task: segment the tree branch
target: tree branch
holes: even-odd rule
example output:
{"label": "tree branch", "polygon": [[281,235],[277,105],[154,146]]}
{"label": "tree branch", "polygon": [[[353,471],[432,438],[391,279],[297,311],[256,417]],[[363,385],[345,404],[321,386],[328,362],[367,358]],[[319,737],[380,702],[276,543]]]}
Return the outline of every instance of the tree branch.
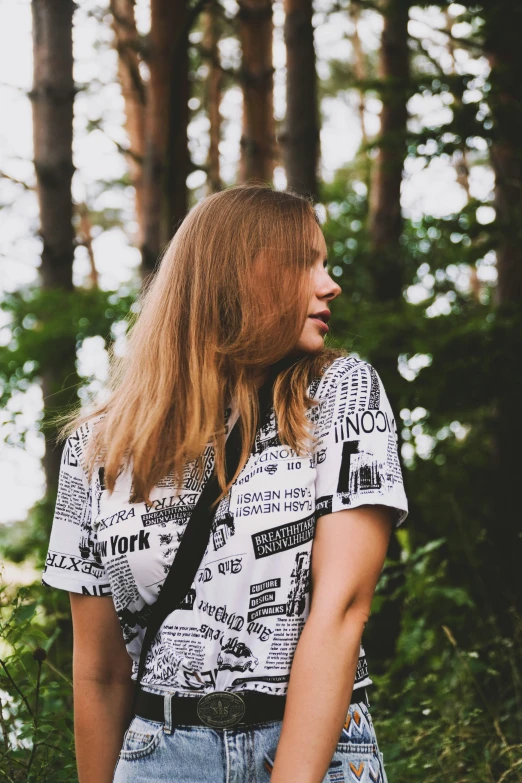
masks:
{"label": "tree branch", "polygon": [[238,82],[241,78],[241,71],[230,68],[225,68],[221,63],[218,56],[212,51],[200,43],[196,44],[191,44],[202,57],[208,61],[215,67],[219,69],[222,73],[229,76]]}
{"label": "tree branch", "polygon": [[0,179],[6,179],[16,184],[20,185],[27,191],[34,191],[36,187],[29,185],[29,184],[10,175],[5,172],[0,170]]}
{"label": "tree branch", "polygon": [[10,674],[4,661],[0,659],[0,664],[3,668],[5,672],[7,677],[19,695],[22,699],[31,717],[33,717],[33,712],[26,698],[23,693],[13,679]]}
{"label": "tree branch", "polygon": [[[482,50],[481,43],[476,42],[454,36],[450,30],[441,28],[434,27],[424,20],[414,16],[410,16],[411,21],[414,21],[425,26],[432,32],[442,34],[459,46],[466,49],[480,53]],[[410,32],[410,37],[419,40],[416,36],[412,36]]]}
{"label": "tree branch", "polygon": [[441,75],[445,75],[441,65],[435,58],[431,55],[423,44],[421,40],[415,37],[410,35],[410,40],[412,40],[418,48],[419,51],[417,53],[425,57],[435,66],[437,70]]}

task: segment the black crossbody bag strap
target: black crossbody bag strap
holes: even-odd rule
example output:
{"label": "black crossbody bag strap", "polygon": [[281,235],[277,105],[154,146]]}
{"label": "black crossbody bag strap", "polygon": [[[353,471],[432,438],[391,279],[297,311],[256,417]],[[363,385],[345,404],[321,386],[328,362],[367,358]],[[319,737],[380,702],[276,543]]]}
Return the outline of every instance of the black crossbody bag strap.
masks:
{"label": "black crossbody bag strap", "polygon": [[[133,705],[133,713],[149,650],[166,617],[180,605],[188,594],[206,550],[216,509],[210,509],[211,505],[221,492],[214,469],[204,486],[187,524],[173,562],[166,577],[156,602],[152,605],[141,650],[136,682],[136,687]],[[237,470],[241,451],[241,440],[239,418],[228,435],[225,445],[225,455],[227,483]],[[259,426],[263,427],[272,405],[273,375],[258,389],[259,415]]]}

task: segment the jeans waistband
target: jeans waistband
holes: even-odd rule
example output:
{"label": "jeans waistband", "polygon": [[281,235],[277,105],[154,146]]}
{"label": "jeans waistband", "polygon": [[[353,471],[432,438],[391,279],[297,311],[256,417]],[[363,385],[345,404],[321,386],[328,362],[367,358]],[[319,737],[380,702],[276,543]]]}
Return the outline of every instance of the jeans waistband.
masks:
{"label": "jeans waistband", "polygon": [[[181,696],[177,694],[168,694],[162,695],[151,693],[140,688],[136,700],[136,715],[146,719],[164,722],[164,729],[167,734],[172,732],[173,726],[182,725],[209,726],[215,728],[224,728],[243,727],[263,722],[283,719],[287,697],[260,693],[253,691],[234,692],[230,691],[214,691],[201,696]],[[354,689],[351,702],[364,702],[368,707],[369,704],[365,688]]]}

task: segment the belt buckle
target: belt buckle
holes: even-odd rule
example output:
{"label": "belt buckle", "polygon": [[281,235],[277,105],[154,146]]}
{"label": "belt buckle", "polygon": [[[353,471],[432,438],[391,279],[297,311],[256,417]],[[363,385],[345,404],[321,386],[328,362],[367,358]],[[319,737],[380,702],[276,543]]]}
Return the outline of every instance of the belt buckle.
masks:
{"label": "belt buckle", "polygon": [[235,725],[240,722],[246,711],[246,704],[243,698],[236,693],[225,691],[214,691],[203,696],[199,699],[196,707],[198,716],[204,724],[216,728],[227,728]]}

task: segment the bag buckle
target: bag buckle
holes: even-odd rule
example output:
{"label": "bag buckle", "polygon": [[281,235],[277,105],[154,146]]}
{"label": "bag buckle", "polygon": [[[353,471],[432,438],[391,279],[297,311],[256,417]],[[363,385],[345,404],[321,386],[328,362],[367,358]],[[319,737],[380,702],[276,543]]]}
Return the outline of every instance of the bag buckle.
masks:
{"label": "bag buckle", "polygon": [[236,693],[225,691],[214,691],[203,696],[199,699],[196,707],[198,716],[203,723],[211,727],[226,728],[233,726],[240,722],[244,715],[246,710],[246,704],[243,698]]}

